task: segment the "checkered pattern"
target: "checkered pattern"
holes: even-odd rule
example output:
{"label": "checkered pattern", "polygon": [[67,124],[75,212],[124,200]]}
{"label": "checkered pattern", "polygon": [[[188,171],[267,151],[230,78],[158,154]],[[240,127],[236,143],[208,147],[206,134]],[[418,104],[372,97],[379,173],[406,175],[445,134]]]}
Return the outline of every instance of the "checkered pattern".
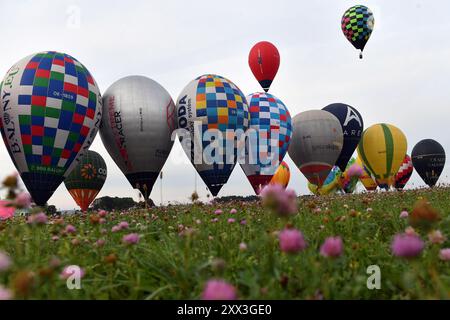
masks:
{"label": "checkered pattern", "polygon": [[344,34],[349,41],[358,49],[363,50],[365,45],[371,34],[373,29],[374,22],[374,18],[372,13],[369,8],[362,5],[357,5],[348,9],[344,14],[341,21],[341,27]]}
{"label": "checkered pattern", "polygon": [[268,141],[262,144],[258,142],[258,155],[260,145],[262,146],[267,145],[269,149],[268,152],[272,152],[271,147],[273,145],[278,145],[279,162],[282,161],[288,149],[292,133],[291,116],[285,105],[276,97],[268,93],[255,93],[248,96],[247,101],[249,102],[250,124],[249,128],[252,128],[261,133],[264,133],[264,137]]}
{"label": "checkered pattern", "polygon": [[31,172],[45,172],[62,175],[70,165],[76,157],[90,131],[95,114],[99,97],[99,90],[89,72],[82,64],[72,57],[66,54],[48,51],[36,54],[28,61],[20,81],[20,91],[18,96],[19,122],[22,142],[27,163]]}

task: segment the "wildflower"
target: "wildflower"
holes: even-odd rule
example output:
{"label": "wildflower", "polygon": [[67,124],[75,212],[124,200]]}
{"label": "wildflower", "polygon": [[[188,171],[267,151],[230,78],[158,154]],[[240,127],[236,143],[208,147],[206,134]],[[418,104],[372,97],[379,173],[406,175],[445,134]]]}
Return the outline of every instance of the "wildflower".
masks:
{"label": "wildflower", "polygon": [[6,288],[1,285],[0,286],[0,300],[11,300],[13,297],[12,291]]}
{"label": "wildflower", "polygon": [[129,227],[129,226],[128,222],[124,221],[121,221],[118,225],[118,226],[120,229],[121,230],[128,229]]}
{"label": "wildflower", "polygon": [[408,234],[397,234],[394,239],[391,245],[391,249],[393,254],[398,257],[408,258],[412,258],[418,256],[422,251],[424,247],[424,243],[419,236],[412,234]]}
{"label": "wildflower", "polygon": [[242,219],[240,222],[241,225],[246,225],[247,223],[246,219]]}
{"label": "wildflower", "polygon": [[196,219],[196,221],[195,221],[197,225],[200,225],[202,223],[200,219]]}
{"label": "wildflower", "polygon": [[66,280],[67,279],[78,272],[79,277],[82,278],[84,277],[85,273],[84,269],[79,267],[78,265],[69,265],[64,267],[62,272],[60,274],[60,279]]}
{"label": "wildflower", "polygon": [[125,235],[123,236],[122,241],[123,243],[128,244],[137,244],[139,242],[140,238],[138,234],[136,233],[131,233],[127,235]]}
{"label": "wildflower", "polygon": [[106,223],[106,219],[104,218],[100,218],[98,222],[100,224],[105,224]]}
{"label": "wildflower", "polygon": [[213,218],[215,219],[211,219],[211,222],[215,223],[219,221],[219,219],[217,218]]}
{"label": "wildflower", "polygon": [[230,218],[226,221],[229,223],[230,223],[230,224],[235,222],[236,220],[234,218]]}
{"label": "wildflower", "polygon": [[30,224],[40,225],[45,224],[48,222],[48,218],[46,214],[42,212],[39,213],[30,215],[28,218],[27,223]]}
{"label": "wildflower", "polygon": [[286,189],[282,186],[278,184],[270,184],[265,186],[262,190],[260,194],[264,206],[269,208],[281,216],[286,216],[294,214],[297,212],[297,197],[295,191],[290,189]]}
{"label": "wildflower", "polygon": [[103,239],[99,239],[95,242],[95,246],[98,247],[103,247],[105,245],[106,241]]}
{"label": "wildflower", "polygon": [[202,300],[235,300],[237,297],[235,287],[223,280],[219,279],[210,279],[206,284],[203,291],[202,296]]}
{"label": "wildflower", "polygon": [[238,211],[234,208],[233,207],[230,211],[230,214],[236,214],[237,212]]}
{"label": "wildflower", "polygon": [[121,229],[117,224],[115,227],[114,225],[111,229],[111,232],[115,233],[116,232],[120,231]]}
{"label": "wildflower", "polygon": [[220,215],[224,212],[220,209],[216,209],[218,210],[215,210],[214,214],[216,215]]}
{"label": "wildflower", "polygon": [[242,242],[239,244],[239,250],[242,251],[246,251],[247,249],[248,248],[246,243]]}
{"label": "wildflower", "polygon": [[296,253],[305,249],[307,246],[306,242],[301,232],[295,229],[285,229],[278,234],[279,240],[280,250],[287,253]]}
{"label": "wildflower", "polygon": [[409,222],[411,226],[416,227],[420,227],[426,230],[431,228],[431,226],[441,219],[439,212],[434,208],[430,204],[430,203],[425,200],[419,200],[415,205],[409,217]]}
{"label": "wildflower", "polygon": [[412,235],[418,235],[418,234],[413,227],[410,226],[405,229],[405,234]]}
{"label": "wildflower", "polygon": [[99,216],[104,218],[105,217],[106,217],[108,213],[106,212],[108,211],[103,210],[99,210],[98,213]]}
{"label": "wildflower", "polygon": [[76,228],[72,225],[70,224],[66,226],[65,231],[65,232],[69,234],[73,234],[76,233]]}
{"label": "wildflower", "polygon": [[30,194],[26,192],[22,192],[18,194],[14,201],[16,206],[19,208],[29,208],[31,205],[32,199]]}
{"label": "wildflower", "polygon": [[434,244],[442,244],[446,241],[446,237],[438,230],[434,230],[428,234],[429,241]]}
{"label": "wildflower", "polygon": [[359,165],[355,163],[356,164],[352,164],[347,170],[348,177],[352,178],[353,177],[361,177],[363,174],[363,170]]}
{"label": "wildflower", "polygon": [[406,210],[404,210],[400,213],[399,218],[404,219],[408,218],[409,214]]}
{"label": "wildflower", "polygon": [[55,242],[59,240],[59,236],[55,235],[53,236],[52,237],[52,241],[56,241]]}
{"label": "wildflower", "polygon": [[2,272],[8,270],[12,264],[11,260],[9,256],[9,255],[4,252],[0,251],[0,272]]}
{"label": "wildflower", "polygon": [[77,238],[75,238],[71,240],[72,245],[77,246],[80,244],[80,240]]}
{"label": "wildflower", "polygon": [[450,261],[450,248],[443,248],[445,249],[441,249],[439,255],[440,259],[444,261]]}
{"label": "wildflower", "polygon": [[343,252],[343,245],[342,238],[338,236],[336,237],[330,237],[326,238],[324,242],[320,248],[320,254],[325,257],[329,257],[334,258],[341,256]]}

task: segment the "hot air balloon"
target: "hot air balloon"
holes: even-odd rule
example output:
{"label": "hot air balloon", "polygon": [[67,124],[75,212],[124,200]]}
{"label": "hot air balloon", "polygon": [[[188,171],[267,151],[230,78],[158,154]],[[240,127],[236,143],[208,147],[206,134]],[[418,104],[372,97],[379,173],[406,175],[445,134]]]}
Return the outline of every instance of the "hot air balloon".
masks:
{"label": "hot air balloon", "polygon": [[357,149],[359,156],[367,169],[376,180],[378,187],[387,189],[393,184],[395,175],[404,159],[407,148],[407,141],[405,136],[401,130],[394,126],[389,124],[382,123],[373,125],[364,131]]}
{"label": "hot air balloon", "polygon": [[51,51],[47,51],[31,55],[21,60],[11,67],[0,85],[2,94],[0,98],[2,107],[0,112],[2,136],[8,151],[12,159],[35,203],[41,206],[45,205],[56,189],[77,164],[79,159],[88,149],[96,135],[102,114],[101,99],[99,89],[90,73],[79,61],[67,54]]}
{"label": "hot air balloon", "polygon": [[249,124],[249,113],[246,98],[238,87],[231,81],[220,76],[208,74],[199,77],[192,81],[183,89],[177,101],[178,131],[179,138],[183,148],[212,195],[216,196],[222,187],[227,181],[236,163],[237,157],[237,148],[244,150],[245,141],[240,147],[235,141],[238,135],[245,138],[245,133]]}
{"label": "hot air balloon", "polygon": [[266,41],[262,41],[254,45],[250,51],[249,56],[249,65],[253,74],[258,81],[265,92],[268,92],[271,84],[277,73],[280,63],[280,56],[278,51],[276,47],[271,43]]}
{"label": "hot air balloon", "polygon": [[250,123],[247,132],[246,155],[245,160],[240,164],[244,172],[257,195],[262,187],[269,183],[287,152],[292,134],[291,116],[283,102],[273,95],[266,93],[254,93],[247,97],[250,115]]}
{"label": "hot air balloon", "polygon": [[345,171],[340,175],[339,180],[339,185],[342,190],[346,193],[353,193],[355,190],[359,179],[363,174],[363,169],[356,162],[354,158],[352,158],[348,163]]}
{"label": "hot air balloon", "polygon": [[342,150],[343,142],[343,134],[340,122],[334,115],[326,111],[320,110],[311,110],[300,113],[293,118],[293,135],[288,152],[291,158],[300,170],[311,183],[321,187],[323,183],[336,162]]}
{"label": "hot air balloon", "polygon": [[409,155],[405,155],[405,157],[394,179],[394,185],[397,190],[402,190],[410,178],[413,172],[413,164],[410,156]]}
{"label": "hot air balloon", "polygon": [[95,151],[88,150],[80,159],[79,163],[64,181],[65,186],[73,198],[83,211],[86,211],[101,189],[102,188],[107,176],[107,169],[106,164],[102,157]]}
{"label": "hot air balloon", "polygon": [[282,161],[275,173],[270,182],[270,184],[277,184],[282,185],[285,189],[289,183],[290,179],[290,171],[289,167],[286,162]]}
{"label": "hot air balloon", "polygon": [[377,185],[375,181],[372,178],[370,173],[364,165],[359,157],[356,158],[356,162],[363,170],[363,172],[359,179],[367,191],[373,191],[377,189]]}
{"label": "hot air balloon", "polygon": [[318,195],[327,195],[332,193],[336,193],[340,190],[339,181],[339,177],[341,176],[341,172],[339,168],[335,165],[332,170],[331,170],[323,184],[320,188],[316,185],[309,182],[308,183],[308,188],[313,194]]}
{"label": "hot air balloon", "polygon": [[104,110],[100,135],[109,154],[133,187],[139,190],[146,200],[150,196],[153,186],[171,150],[173,143],[171,135],[176,126],[175,106],[169,93],[157,82],[144,76],[129,76],[118,80],[111,85],[104,94],[103,103]]}
{"label": "hot air balloon", "polygon": [[445,163],[446,156],[445,155],[445,151],[441,144],[436,141],[432,139],[424,139],[417,143],[414,147],[411,155],[414,168],[418,173],[423,180],[429,187],[433,187],[437,182],[443,170]]}
{"label": "hot air balloon", "polygon": [[362,53],[366,44],[369,39],[374,27],[374,18],[373,14],[370,9],[365,6],[361,5],[355,5],[347,10],[344,14],[341,21],[341,27],[343,32],[345,36],[348,40],[355,48],[360,50],[360,57],[362,60]]}
{"label": "hot air balloon", "polygon": [[344,139],[342,150],[335,164],[341,169],[342,173],[346,170],[346,166],[354,152],[360,140],[363,129],[363,121],[361,116],[358,111],[354,108],[346,104],[340,103],[335,103],[327,106],[322,109],[333,114],[340,121],[342,128]]}

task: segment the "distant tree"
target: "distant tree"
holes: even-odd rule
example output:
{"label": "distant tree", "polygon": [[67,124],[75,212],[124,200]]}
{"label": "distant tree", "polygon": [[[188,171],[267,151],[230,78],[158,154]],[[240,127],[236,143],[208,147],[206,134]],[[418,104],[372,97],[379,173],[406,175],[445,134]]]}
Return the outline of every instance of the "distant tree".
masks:
{"label": "distant tree", "polygon": [[57,214],[58,211],[57,210],[55,206],[53,205],[48,205],[45,209],[47,215],[53,215]]}
{"label": "distant tree", "polygon": [[136,206],[138,204],[130,197],[123,198],[117,197],[112,197],[104,196],[106,197],[99,198],[94,201],[92,208],[93,210],[97,210],[101,209],[109,211],[116,210],[126,210]]}

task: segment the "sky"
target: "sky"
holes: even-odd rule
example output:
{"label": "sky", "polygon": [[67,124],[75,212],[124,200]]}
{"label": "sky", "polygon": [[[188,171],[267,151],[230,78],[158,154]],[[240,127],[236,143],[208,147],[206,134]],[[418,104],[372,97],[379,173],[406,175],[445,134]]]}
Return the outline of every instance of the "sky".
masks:
{"label": "sky", "polygon": [[[262,90],[248,67],[248,52],[255,43],[264,40],[274,43],[280,52],[281,66],[269,92],[283,101],[293,117],[303,111],[322,108],[331,103],[342,102],[353,106],[361,113],[366,128],[375,123],[386,122],[399,127],[408,138],[408,154],[420,139],[431,138],[440,142],[446,150],[450,150],[449,120],[450,112],[450,38],[449,1],[390,0],[364,1],[331,0],[305,1],[228,0],[224,2],[198,0],[194,1],[173,0],[159,1],[100,1],[0,0],[1,28],[0,73],[4,73],[16,62],[26,56],[39,51],[56,50],[72,55],[87,67],[97,82],[102,93],[115,81],[128,75],[142,75],[153,79],[166,88],[175,101],[182,90],[191,80],[205,73],[217,74],[232,80],[246,95]],[[151,197],[158,205],[162,196],[164,203],[187,202],[195,187],[196,173],[177,140],[163,169],[164,179],[155,184]],[[340,21],[345,10],[356,4],[364,4],[374,12],[375,28],[365,49],[363,60],[358,59],[358,53],[345,38],[340,28]],[[138,201],[138,192],[132,188],[111,158],[97,135],[91,148],[102,155],[108,165],[108,178],[99,196],[129,196]],[[238,164],[219,195],[250,195],[254,192]],[[289,186],[299,194],[308,194],[307,181],[286,154],[286,160],[291,169],[291,180]],[[48,202],[62,209],[72,209],[76,206],[62,183]],[[15,170],[4,145],[0,142],[0,180]],[[206,200],[206,186],[197,176],[197,190],[202,200]],[[415,171],[407,186],[416,187],[425,185]],[[447,164],[439,182],[448,182],[449,168]]]}

